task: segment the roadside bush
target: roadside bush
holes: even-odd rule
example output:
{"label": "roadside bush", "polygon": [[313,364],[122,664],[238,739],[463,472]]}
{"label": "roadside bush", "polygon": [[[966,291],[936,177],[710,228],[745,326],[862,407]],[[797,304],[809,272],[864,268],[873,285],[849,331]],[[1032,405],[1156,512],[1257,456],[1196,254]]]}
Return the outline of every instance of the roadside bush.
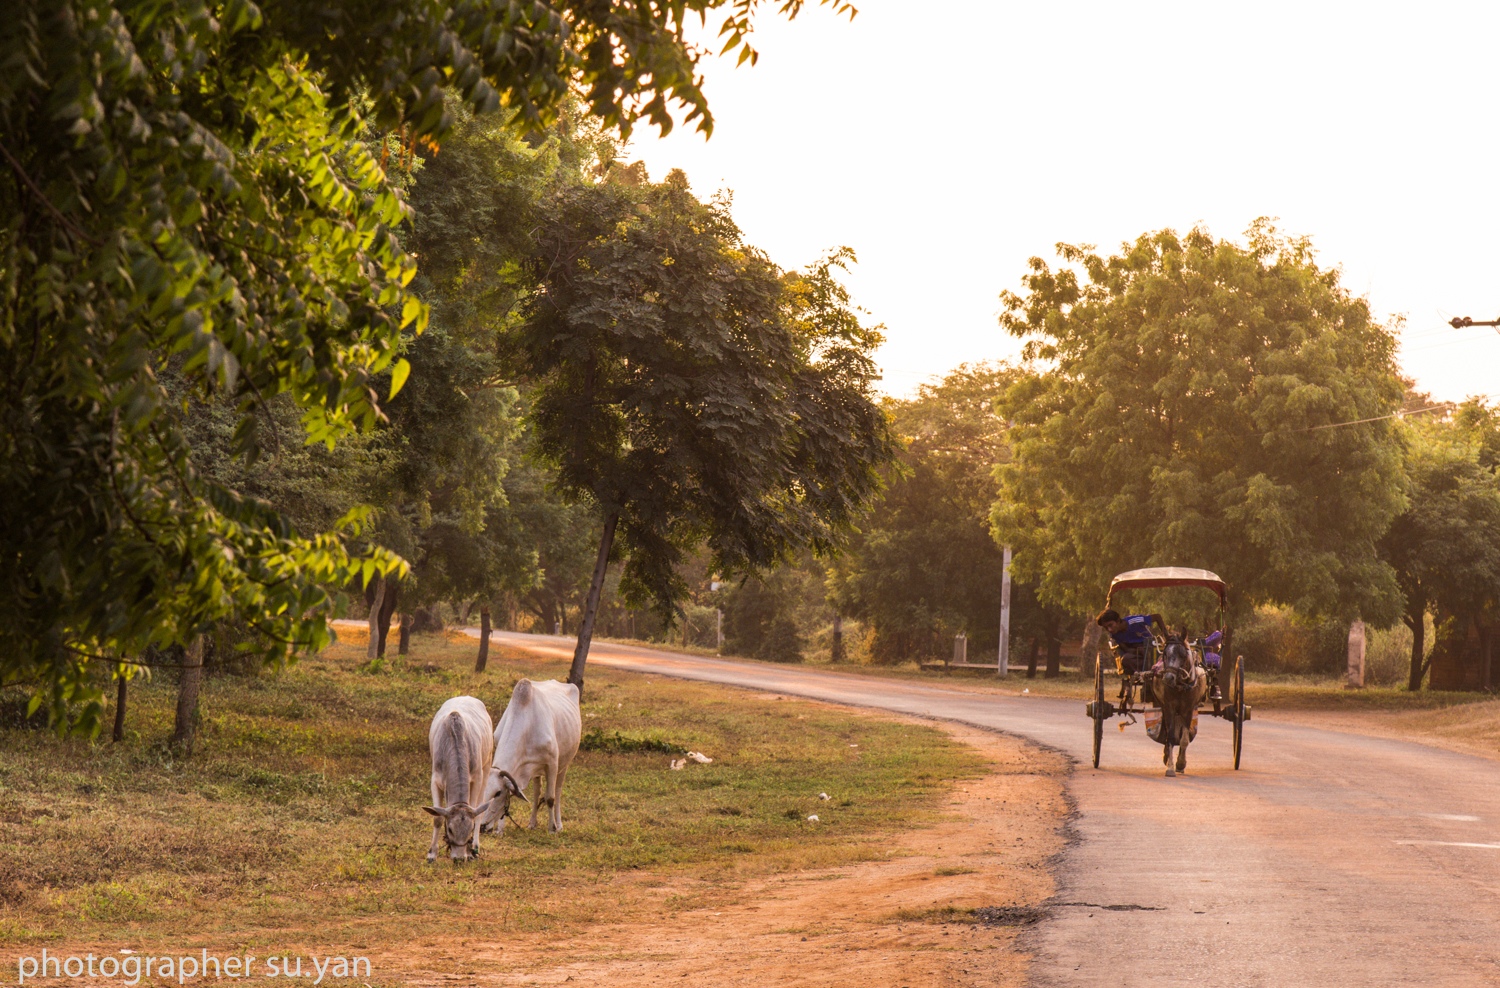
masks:
{"label": "roadside bush", "polygon": [[724,649],[726,653],[748,656],[759,656],[772,625],[781,614],[784,604],[777,589],[756,578],[750,578],[730,588],[724,597]]}
{"label": "roadside bush", "polygon": [[718,631],[719,623],[718,610],[713,607],[688,603],[684,605],[681,623],[674,633],[674,640],[689,646],[707,649],[716,649],[718,645]]}
{"label": "roadside bush", "polygon": [[1342,676],[1347,668],[1348,625],[1336,620],[1310,622],[1298,617],[1287,609],[1265,607],[1257,610],[1253,616],[1234,629],[1233,652],[1245,656],[1248,669],[1256,672],[1316,676]]}
{"label": "roadside bush", "polygon": [[[1408,680],[1412,639],[1411,630],[1399,623],[1392,628],[1382,631],[1366,628],[1365,683],[1371,686],[1390,686],[1405,685]],[[1433,641],[1430,634],[1426,640],[1429,652]]]}
{"label": "roadside bush", "polygon": [[755,657],[763,660],[786,663],[800,663],[805,660],[802,653],[803,643],[795,623],[785,614],[775,616],[767,630]]}
{"label": "roadside bush", "polygon": [[891,630],[880,628],[871,628],[868,651],[870,664],[878,665],[897,665],[909,662],[938,661],[952,657],[953,641],[952,633],[941,627],[921,630]]}

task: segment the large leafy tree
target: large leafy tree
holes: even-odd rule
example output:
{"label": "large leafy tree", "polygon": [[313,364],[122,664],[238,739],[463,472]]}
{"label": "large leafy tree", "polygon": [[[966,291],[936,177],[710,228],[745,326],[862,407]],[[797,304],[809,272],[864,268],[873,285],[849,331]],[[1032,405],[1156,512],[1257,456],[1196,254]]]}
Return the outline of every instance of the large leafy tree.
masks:
{"label": "large leafy tree", "polygon": [[677,567],[698,545],[706,546],[712,570],[725,575],[768,568],[801,549],[832,550],[878,487],[878,468],[894,453],[894,440],[870,390],[877,333],[862,327],[830,269],[848,256],[841,251],[805,275],[783,275],[765,256],[743,243],[723,201],[705,205],[693,196],[679,172],[660,185],[635,188],[618,183],[561,188],[539,239],[534,265],[543,286],[528,302],[526,323],[506,343],[518,370],[535,382],[531,420],[537,454],[557,469],[557,489],[568,499],[593,504],[603,526],[570,679],[581,684],[598,598],[611,555],[624,558],[621,591],[632,604],[652,604],[667,620],[686,590]]}
{"label": "large leafy tree", "polygon": [[[582,85],[591,114],[623,131],[642,118],[667,130],[674,101],[705,131],[712,125],[683,32],[687,17],[723,9],[726,49],[746,51],[755,0],[564,2],[301,0],[19,0],[7,7],[0,72],[0,358],[9,371],[0,413],[1,606],[17,623],[0,645],[0,681],[33,683],[59,719],[73,700],[84,701],[79,727],[93,729],[99,706],[85,664],[137,654],[151,639],[188,639],[215,621],[232,617],[260,630],[272,659],[326,642],[324,585],[399,566],[390,553],[351,558],[342,539],[362,517],[345,518],[342,530],[298,534],[277,511],[207,479],[197,470],[182,423],[187,411],[160,379],[168,361],[189,389],[236,405],[235,455],[253,458],[263,447],[262,410],[280,394],[295,403],[309,438],[327,442],[381,420],[380,374],[398,389],[407,369],[397,356],[402,325],[422,326],[425,310],[405,289],[416,267],[393,233],[407,213],[381,162],[358,139],[368,126],[393,133],[404,150],[447,129],[446,88],[476,110],[508,109],[523,125],[549,122],[571,85]],[[802,0],[786,0],[778,9],[794,16]]]}
{"label": "large leafy tree", "polygon": [[1412,422],[1406,429],[1406,467],[1410,501],[1381,540],[1381,550],[1394,568],[1404,596],[1402,619],[1413,635],[1407,688],[1419,690],[1429,667],[1425,651],[1425,616],[1430,610],[1436,615],[1439,647],[1449,643],[1444,639],[1463,639],[1472,620],[1493,620],[1500,603],[1500,415],[1479,401],[1469,401],[1443,417]]}
{"label": "large leafy tree", "polygon": [[1239,608],[1274,600],[1306,613],[1389,623],[1399,614],[1400,594],[1393,572],[1376,551],[1375,543],[1404,505],[1400,450],[1391,416],[1404,393],[1393,363],[1394,339],[1339,282],[1338,271],[1319,268],[1308,240],[1280,237],[1268,222],[1257,221],[1243,247],[1196,229],[1182,237],[1168,230],[1142,236],[1110,258],[1081,247],[1059,245],[1063,266],[1056,270],[1034,257],[1023,294],[1003,293],[1002,327],[1027,341],[1026,355],[1049,369],[1012,387],[1002,406],[1013,420],[1014,462],[999,467],[1001,494],[993,515],[998,538],[1017,547],[1017,571],[1040,582],[1043,598],[1082,609],[1096,604],[1112,574],[1152,564],[1202,566],[1226,578]]}

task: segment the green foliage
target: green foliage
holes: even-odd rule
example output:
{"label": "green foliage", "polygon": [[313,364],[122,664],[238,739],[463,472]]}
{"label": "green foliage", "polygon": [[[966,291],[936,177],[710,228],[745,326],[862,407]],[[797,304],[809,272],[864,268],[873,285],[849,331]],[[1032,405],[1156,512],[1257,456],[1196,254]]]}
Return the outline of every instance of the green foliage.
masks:
{"label": "green foliage", "polygon": [[407,343],[405,353],[413,367],[412,381],[386,406],[399,448],[387,463],[393,486],[389,496],[406,522],[415,577],[403,590],[406,599],[425,603],[440,599],[492,599],[501,591],[552,604],[560,529],[569,529],[567,509],[520,454],[528,441],[522,429],[523,392],[496,359],[496,339],[514,327],[519,302],[533,285],[521,267],[548,188],[581,180],[613,155],[613,143],[569,101],[554,128],[525,137],[498,115],[475,118],[450,99],[455,124],[437,154],[421,154],[409,195],[414,214],[410,244],[423,266],[411,289],[432,307],[429,330]]}
{"label": "green foliage", "polygon": [[1419,689],[1425,672],[1423,626],[1429,609],[1438,615],[1438,632],[1463,639],[1471,620],[1492,621],[1500,605],[1500,414],[1477,400],[1470,400],[1448,415],[1414,420],[1403,429],[1406,448],[1405,467],[1410,503],[1396,518],[1379,543],[1382,553],[1395,570],[1405,601],[1402,619],[1414,636],[1408,687]]}
{"label": "green foliage", "polygon": [[782,275],[767,258],[743,243],[724,202],[701,204],[680,179],[638,190],[618,184],[562,187],[554,193],[532,262],[543,287],[526,302],[526,322],[504,341],[515,369],[535,382],[530,417],[537,455],[557,470],[557,489],[567,500],[592,504],[603,518],[618,518],[617,554],[626,558],[620,587],[631,604],[650,604],[667,620],[687,590],[679,570],[689,551],[706,544],[711,570],[724,574],[767,568],[804,547],[823,552],[835,547],[878,485],[878,468],[895,449],[883,415],[869,396],[873,367],[867,355],[880,336],[860,326],[830,270],[850,256],[841,250],[806,275]]}
{"label": "green foliage", "polygon": [[1344,673],[1347,666],[1348,625],[1338,620],[1305,620],[1281,608],[1260,608],[1234,627],[1233,652],[1245,655],[1256,673],[1281,674],[1333,677]]}
{"label": "green foliage", "polygon": [[[400,133],[400,157],[451,128],[458,106],[507,113],[523,127],[553,122],[578,83],[596,120],[627,132],[638,118],[670,130],[669,100],[707,131],[712,125],[694,68],[699,53],[682,38],[687,17],[725,8],[726,50],[744,50],[757,0],[694,0],[664,6],[639,0],[492,5],[421,0],[265,0],[94,0],[20,0],[9,6],[0,59],[0,358],[10,370],[0,411],[0,542],[8,558],[0,605],[19,622],[0,650],[0,682],[32,682],[59,723],[70,703],[84,703],[80,729],[97,728],[98,695],[83,665],[137,654],[152,640],[186,639],[223,620],[255,628],[273,662],[327,643],[324,618],[335,603],[322,589],[405,567],[387,550],[352,555],[346,545],[371,536],[372,513],[361,510],[307,531],[233,486],[234,468],[210,477],[199,469],[187,422],[205,405],[233,406],[231,457],[251,461],[273,445],[262,426],[294,408],[302,430],[290,438],[328,444],[385,421],[380,401],[402,389],[413,365],[399,356],[402,326],[420,333],[429,312],[408,287],[417,266],[392,232],[410,214],[386,168],[390,138],[378,157],[363,142],[370,126]],[[473,532],[498,501],[495,476],[486,487],[466,479],[445,502],[392,502],[378,541],[414,545],[430,511],[458,531]],[[444,333],[414,352],[428,370],[451,359]],[[413,395],[414,421],[445,422],[433,394]],[[495,460],[488,449],[454,453],[468,467]],[[514,396],[500,396],[480,414],[503,419]],[[506,445],[504,431],[469,434],[479,444]],[[795,17],[802,0],[783,0],[779,12]],[[429,429],[427,455],[443,446]]]}
{"label": "green foliage", "polygon": [[770,622],[760,645],[754,657],[767,661],[783,663],[800,663],[804,661],[803,651],[805,644],[795,622],[785,613],[774,616]]}
{"label": "green foliage", "polygon": [[344,544],[370,521],[362,510],[302,536],[263,504],[206,479],[197,469],[183,424],[191,412],[167,379],[175,375],[198,396],[223,395],[237,406],[233,448],[252,457],[262,446],[255,409],[282,393],[293,401],[311,438],[327,441],[380,417],[371,378],[395,362],[399,327],[424,318],[403,288],[415,265],[389,234],[402,205],[370,155],[348,139],[359,117],[330,111],[315,75],[253,5],[237,2],[213,11],[201,3],[21,4],[0,47],[7,71],[0,87],[0,121],[6,168],[0,172],[0,353],[12,372],[1,411],[0,501],[8,505],[0,536],[9,560],[0,603],[19,623],[0,649],[0,678],[34,682],[59,723],[70,703],[83,703],[78,729],[97,729],[97,690],[86,680],[84,662],[138,654],[149,640],[185,639],[220,620],[237,620],[259,631],[272,661],[327,643],[324,613],[333,604],[319,586],[399,564],[389,553],[352,558]]}
{"label": "green foliage", "polygon": [[791,606],[784,576],[791,567],[783,567],[764,577],[752,577],[728,588],[723,595],[725,650],[730,654],[751,657],[759,655],[772,623]]}
{"label": "green foliage", "polygon": [[1009,389],[1001,408],[1013,421],[1014,462],[1000,467],[1001,496],[992,515],[998,541],[1015,546],[1018,575],[1039,581],[1042,599],[1084,610],[1096,606],[1111,575],[1140,566],[1171,564],[1209,568],[1227,579],[1240,614],[1258,602],[1281,602],[1304,614],[1389,623],[1399,612],[1400,594],[1392,570],[1374,551],[1375,542],[1404,505],[1395,425],[1387,418],[1401,403],[1392,334],[1372,321],[1367,306],[1338,285],[1338,272],[1319,269],[1307,240],[1281,238],[1266,221],[1258,221],[1244,248],[1195,230],[1182,238],[1168,230],[1143,236],[1111,258],[1064,244],[1058,249],[1067,266],[1055,271],[1033,258],[1024,296],[1005,292],[1002,327],[1028,341],[1025,353],[1052,366]]}
{"label": "green foliage", "polygon": [[653,737],[639,738],[622,736],[618,730],[609,735],[602,728],[593,728],[586,732],[580,740],[580,751],[596,751],[614,754],[647,752],[673,754],[685,754],[689,749],[679,744]]}
{"label": "green foliage", "polygon": [[866,621],[873,631],[872,653],[879,662],[916,660],[951,655],[953,634],[966,631],[974,648],[993,648],[998,633],[1002,552],[989,533],[988,514],[996,493],[992,465],[1010,457],[1004,439],[1005,423],[994,411],[994,402],[1022,373],[1007,365],[962,365],[937,384],[923,384],[912,399],[889,402],[887,408],[906,447],[897,466],[889,469],[884,491],[845,554],[830,566],[831,597],[843,613]]}

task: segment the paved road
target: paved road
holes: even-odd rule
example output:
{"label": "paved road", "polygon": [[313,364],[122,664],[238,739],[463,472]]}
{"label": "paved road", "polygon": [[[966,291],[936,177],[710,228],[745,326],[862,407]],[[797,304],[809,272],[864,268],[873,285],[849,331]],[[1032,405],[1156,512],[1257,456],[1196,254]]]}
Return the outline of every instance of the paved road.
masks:
{"label": "paved road", "polygon": [[[595,643],[589,664],[759,688],[834,702],[961,722],[1028,738],[1071,755],[1079,766],[1068,783],[1077,807],[1076,835],[1060,866],[1058,903],[1032,936],[1034,984],[1040,987],[1105,985],[1204,986],[1500,986],[1500,763],[1407,743],[1255,720],[1248,723],[1241,771],[1232,771],[1229,724],[1204,717],[1191,751],[1188,776],[1163,777],[1160,751],[1137,725],[1122,733],[1107,723],[1101,770],[1091,768],[1091,728],[1079,702],[1004,695],[785,667],[734,662]],[[496,633],[496,642],[572,655],[573,639]]]}

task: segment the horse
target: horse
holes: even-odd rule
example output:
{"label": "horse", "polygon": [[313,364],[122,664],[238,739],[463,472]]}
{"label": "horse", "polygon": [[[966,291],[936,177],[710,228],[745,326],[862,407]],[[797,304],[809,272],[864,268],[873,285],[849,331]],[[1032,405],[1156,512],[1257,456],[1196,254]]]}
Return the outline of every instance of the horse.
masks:
{"label": "horse", "polygon": [[[1193,717],[1207,690],[1207,676],[1203,668],[1195,664],[1182,636],[1169,634],[1161,651],[1161,658],[1153,668],[1150,680],[1151,690],[1163,709],[1159,740],[1164,746],[1165,776],[1170,777],[1186,770],[1186,751],[1191,738]],[[1172,756],[1174,746],[1178,749],[1174,771]]]}

